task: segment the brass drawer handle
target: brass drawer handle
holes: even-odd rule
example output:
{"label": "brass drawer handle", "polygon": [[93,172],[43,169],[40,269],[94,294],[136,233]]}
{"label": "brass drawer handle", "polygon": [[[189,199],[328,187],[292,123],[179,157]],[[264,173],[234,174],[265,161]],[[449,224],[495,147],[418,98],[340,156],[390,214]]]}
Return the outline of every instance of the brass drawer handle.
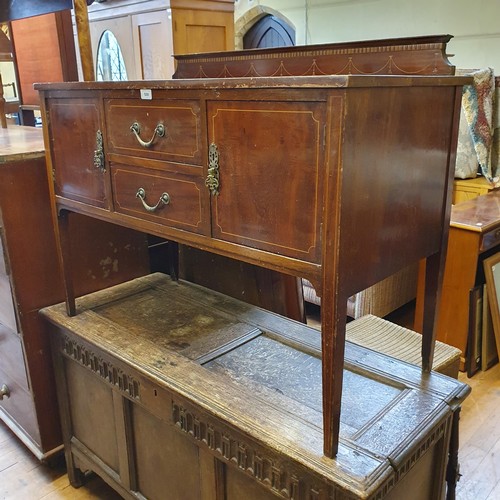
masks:
{"label": "brass drawer handle", "polygon": [[6,384],[3,384],[0,389],[0,401],[4,399],[4,397],[7,398],[11,397],[10,396],[10,390]]}
{"label": "brass drawer handle", "polygon": [[152,206],[148,205],[145,201],[146,193],[142,187],[137,190],[136,197],[140,199],[145,210],[149,212],[155,212],[159,208],[163,207],[165,205],[169,204],[170,200],[169,194],[165,192],[161,195],[156,205]]}
{"label": "brass drawer handle", "polygon": [[140,138],[140,126],[138,122],[134,122],[129,129],[133,132],[139,143],[142,147],[148,148],[152,146],[157,136],[161,138],[165,136],[165,126],[161,123],[157,124],[154,131],[152,138],[146,142]]}

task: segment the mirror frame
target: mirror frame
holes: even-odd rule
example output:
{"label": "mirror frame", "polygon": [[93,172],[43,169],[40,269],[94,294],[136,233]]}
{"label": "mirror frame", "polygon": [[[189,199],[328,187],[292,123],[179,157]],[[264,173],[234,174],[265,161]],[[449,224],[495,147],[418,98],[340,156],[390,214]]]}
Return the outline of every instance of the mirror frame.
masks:
{"label": "mirror frame", "polygon": [[[483,260],[483,267],[485,275],[486,286],[488,303],[490,308],[497,351],[500,358],[500,252],[497,253]],[[498,275],[496,280],[495,278],[495,267],[498,266]]]}

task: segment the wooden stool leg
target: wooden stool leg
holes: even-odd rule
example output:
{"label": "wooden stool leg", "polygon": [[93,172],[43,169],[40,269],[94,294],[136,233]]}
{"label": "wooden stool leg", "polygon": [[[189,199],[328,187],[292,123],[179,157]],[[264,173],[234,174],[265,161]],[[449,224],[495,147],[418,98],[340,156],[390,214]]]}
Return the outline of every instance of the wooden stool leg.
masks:
{"label": "wooden stool leg", "polygon": [[447,489],[446,500],[455,500],[456,496],[456,487],[457,483],[460,478],[458,457],[459,443],[459,426],[460,412],[461,408],[457,407],[453,413],[449,452],[446,476]]}

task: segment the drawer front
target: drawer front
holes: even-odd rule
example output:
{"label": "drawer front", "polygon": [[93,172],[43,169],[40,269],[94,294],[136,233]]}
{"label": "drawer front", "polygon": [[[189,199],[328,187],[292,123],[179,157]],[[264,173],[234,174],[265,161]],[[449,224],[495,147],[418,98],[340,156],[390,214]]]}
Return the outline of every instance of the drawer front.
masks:
{"label": "drawer front", "polygon": [[31,393],[16,383],[16,382],[9,374],[5,373],[0,364],[0,387],[5,384],[8,388],[10,392],[9,398],[5,397],[0,402],[0,418],[4,412],[8,417],[11,420],[29,436],[36,445],[41,446],[41,441],[34,403]]}
{"label": "drawer front", "polygon": [[483,234],[481,239],[481,243],[480,250],[482,252],[486,251],[500,244],[500,228],[497,228]]}
{"label": "drawer front", "polygon": [[164,172],[151,169],[144,169],[117,164],[111,167],[115,211],[153,222],[201,234],[208,234],[209,230],[208,201],[207,189],[201,176],[192,176],[171,172]]}
{"label": "drawer front", "polygon": [[182,100],[175,100],[147,101],[122,99],[106,101],[107,120],[108,152],[112,153],[185,163],[195,165],[201,165],[201,135],[200,106],[198,101]]}
{"label": "drawer front", "polygon": [[[23,350],[20,336],[13,332],[3,324],[0,324],[0,368],[10,381],[16,381],[14,382],[28,392],[29,386],[26,371]],[[0,380],[0,385],[8,382]]]}
{"label": "drawer front", "polygon": [[0,323],[2,323],[12,330],[17,331],[18,329],[15,306],[9,277],[4,274],[0,274]]}

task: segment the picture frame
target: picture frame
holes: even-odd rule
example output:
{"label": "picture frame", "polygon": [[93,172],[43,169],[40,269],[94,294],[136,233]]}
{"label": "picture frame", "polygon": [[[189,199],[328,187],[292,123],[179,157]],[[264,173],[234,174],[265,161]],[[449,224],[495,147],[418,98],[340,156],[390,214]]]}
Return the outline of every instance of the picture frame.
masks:
{"label": "picture frame", "polygon": [[487,285],[483,284],[483,296],[482,325],[481,332],[482,330],[481,347],[481,370],[486,371],[498,362],[498,356],[495,335],[493,330],[493,326],[490,307],[488,301],[488,296]]}
{"label": "picture frame", "polygon": [[469,328],[466,355],[466,371],[469,378],[473,376],[481,367],[481,359],[482,351],[481,347],[482,337],[482,321],[483,299],[483,286],[477,286],[470,290],[469,297]]}
{"label": "picture frame", "polygon": [[491,314],[491,318],[496,345],[497,357],[500,351],[500,252],[497,253],[483,260],[483,266],[485,277],[487,296],[489,306]]}

